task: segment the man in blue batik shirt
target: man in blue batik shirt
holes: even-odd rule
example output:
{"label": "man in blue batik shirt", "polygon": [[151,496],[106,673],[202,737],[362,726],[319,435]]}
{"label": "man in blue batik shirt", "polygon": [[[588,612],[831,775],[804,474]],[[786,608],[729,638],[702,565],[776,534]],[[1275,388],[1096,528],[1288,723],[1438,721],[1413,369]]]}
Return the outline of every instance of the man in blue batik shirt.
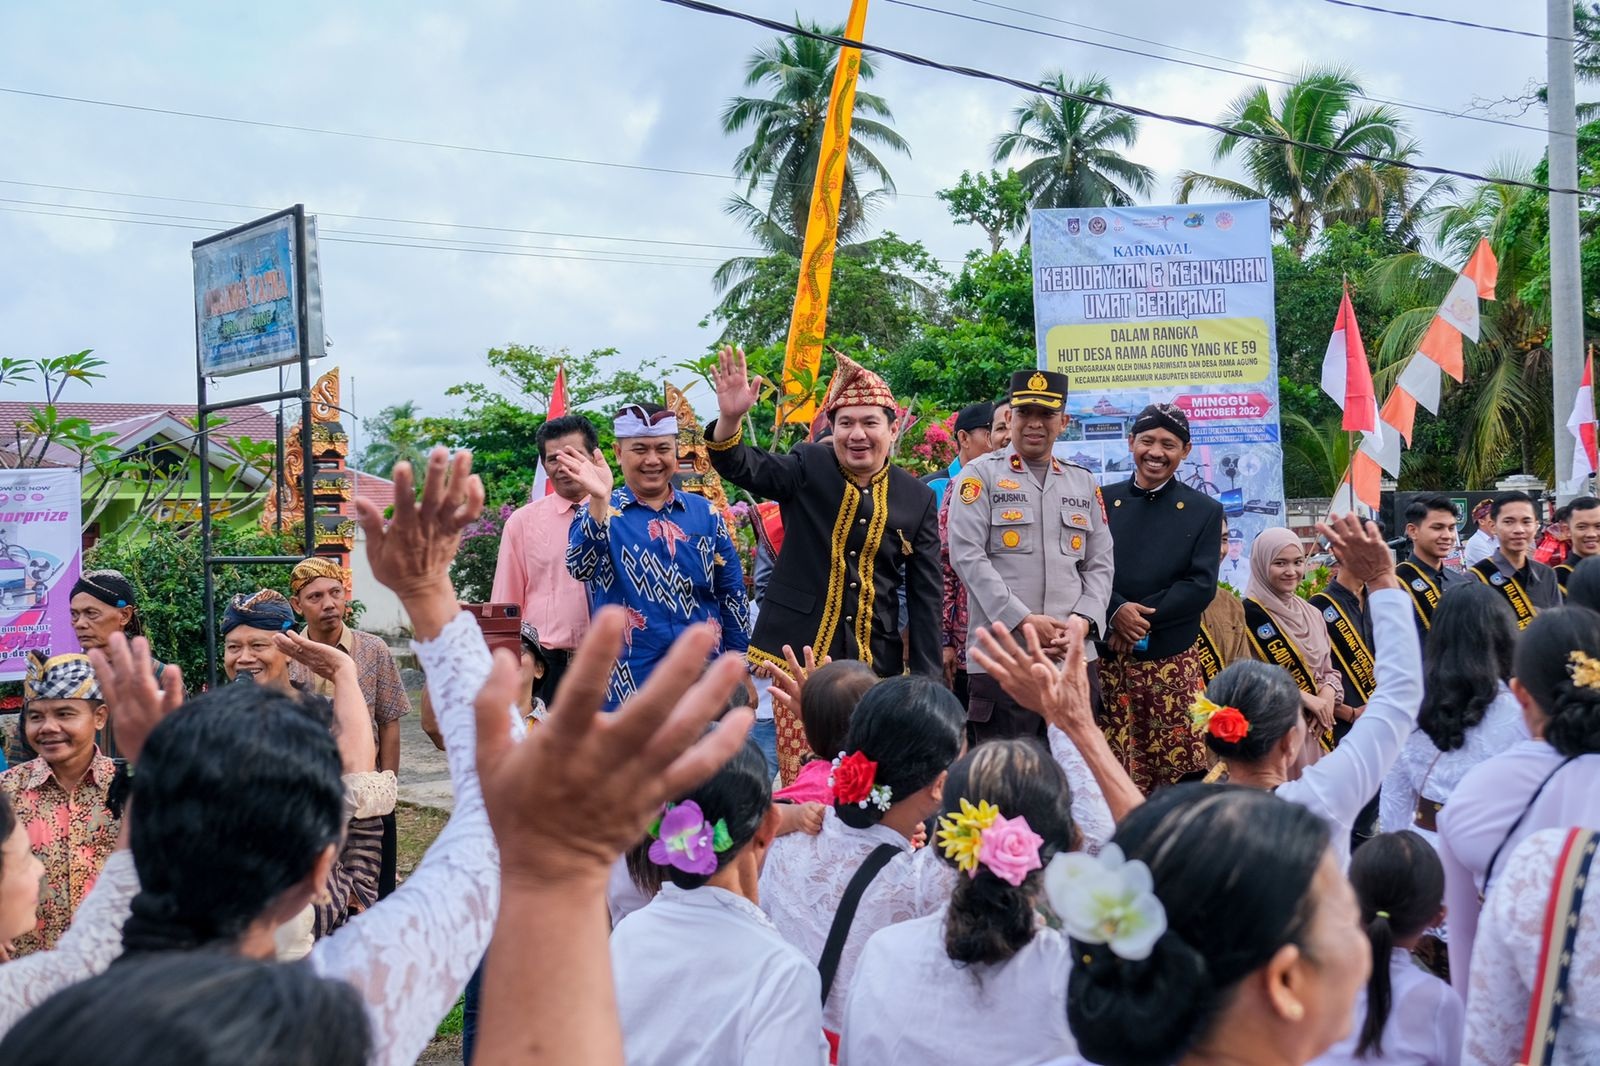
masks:
{"label": "man in blue batik shirt", "polygon": [[608,686],[605,709],[613,709],[643,684],[678,635],[695,623],[710,622],[720,627],[721,639],[716,652],[747,652],[749,612],[740,558],[723,518],[705,498],[675,489],[678,424],[674,415],[656,405],[629,404],[615,415],[616,453],[625,487],[613,489],[614,479],[601,451],[587,455],[573,447],[562,448],[554,460],[589,493],[570,528],[566,564],[573,577],[587,585],[593,610],[612,603],[626,609],[628,620],[624,648]]}

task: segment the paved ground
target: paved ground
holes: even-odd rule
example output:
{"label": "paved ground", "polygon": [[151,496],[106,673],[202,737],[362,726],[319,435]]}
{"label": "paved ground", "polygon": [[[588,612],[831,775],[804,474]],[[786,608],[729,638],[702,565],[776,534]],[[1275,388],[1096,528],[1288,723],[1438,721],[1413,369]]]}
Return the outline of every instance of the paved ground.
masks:
{"label": "paved ground", "polygon": [[399,797],[401,801],[448,811],[452,809],[453,803],[445,756],[422,731],[419,707],[420,693],[412,693],[414,711],[401,719],[401,758],[399,780]]}

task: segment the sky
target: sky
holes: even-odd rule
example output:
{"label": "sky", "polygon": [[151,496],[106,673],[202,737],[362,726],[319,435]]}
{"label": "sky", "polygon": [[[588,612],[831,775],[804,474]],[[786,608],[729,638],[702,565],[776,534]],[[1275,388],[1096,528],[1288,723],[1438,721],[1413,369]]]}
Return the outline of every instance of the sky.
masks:
{"label": "sky", "polygon": [[[318,214],[328,356],[317,368],[340,367],[358,447],[362,418],[409,399],[427,415],[452,411],[451,384],[493,380],[483,353],[511,342],[575,351],[616,347],[618,367],[695,358],[715,341],[713,267],[752,246],[721,209],[740,185],[727,176],[741,140],[722,134],[718,117],[728,98],[743,93],[744,62],[773,32],[652,0],[462,0],[446,6],[408,3],[143,4],[10,1],[0,11],[0,356],[35,358],[91,348],[108,363],[104,381],[70,388],[63,399],[193,403],[196,393],[191,242],[295,202]],[[1501,158],[1538,159],[1545,141],[1538,109],[1501,126],[1458,117],[1476,101],[1518,96],[1545,77],[1544,41],[1349,9],[1324,0],[1128,0],[1115,4],[1046,0],[871,0],[865,39],[905,51],[1032,81],[1049,71],[1107,76],[1117,99],[1163,113],[1213,120],[1258,77],[1284,78],[1307,66],[1349,66],[1370,96],[1448,111],[1443,115],[1401,108],[1428,164],[1480,172]],[[922,242],[952,268],[985,238],[974,226],[956,226],[934,194],[968,169],[985,168],[1021,90],[877,58],[870,90],[886,98],[912,154],[887,160],[900,193],[875,216],[876,226]],[[1156,202],[1166,201],[1180,169],[1213,170],[1209,132],[1147,120],[1131,156],[1158,171]],[[1386,6],[1539,32],[1542,5],[1476,0],[1374,0]],[[723,0],[723,5],[775,19],[843,23],[848,0]],[[274,372],[218,379],[214,396],[243,397],[276,390]],[[175,111],[455,146],[427,146],[164,114]],[[1243,72],[1244,77],[1151,59],[1161,55]],[[35,399],[31,385],[0,386],[0,399]],[[1145,56],[1048,37],[1049,33],[1149,53]],[[1011,24],[1022,30],[954,18],[940,11]]]}

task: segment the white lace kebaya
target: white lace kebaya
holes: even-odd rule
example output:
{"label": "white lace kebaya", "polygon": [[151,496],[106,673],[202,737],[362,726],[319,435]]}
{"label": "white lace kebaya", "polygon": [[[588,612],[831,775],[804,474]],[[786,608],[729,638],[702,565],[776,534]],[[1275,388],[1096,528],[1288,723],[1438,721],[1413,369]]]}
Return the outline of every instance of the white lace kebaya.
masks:
{"label": "white lace kebaya", "polygon": [[956,872],[929,846],[916,851],[905,835],[879,823],[860,830],[844,824],[832,809],[826,809],[822,829],[816,836],[797,832],[774,840],[760,879],[760,904],[780,933],[815,965],[819,964],[832,922],[846,887],[866,857],[881,844],[890,844],[908,854],[895,856],[876,876],[863,896],[843,950],[823,1018],[825,1029],[840,1032],[851,981],[859,956],[873,933],[886,926],[936,912],[947,903]]}
{"label": "white lace kebaya", "polygon": [[132,899],[140,889],[131,851],[120,847],[109,856],[96,882],[80,905],[71,924],[53,950],[36,953],[0,965],[0,1036],[27,1013],[60,990],[103,972],[122,952],[122,927],[129,915]]}
{"label": "white lace kebaya", "polygon": [[[373,1066],[412,1066],[462,992],[490,943],[499,900],[499,858],[476,773],[475,697],[490,672],[492,660],[478,624],[465,612],[458,614],[434,640],[411,642],[426,677],[445,746],[455,805],[450,820],[418,866],[393,894],[316,944],[308,961],[319,975],[348,981],[362,995],[373,1030]],[[513,706],[507,710],[517,736],[521,735],[520,717]]]}
{"label": "white lace kebaya", "polygon": [[[493,662],[478,626],[471,616],[461,612],[431,641],[411,642],[425,673],[445,744],[455,808],[448,823],[416,869],[394,893],[314,945],[307,962],[320,975],[351,983],[364,1000],[373,1033],[373,1066],[412,1066],[434,1035],[438,1024],[454,1005],[489,944],[498,908],[500,861],[476,774],[476,731],[474,701]],[[56,990],[99,973],[121,953],[121,930],[139,886],[130,851],[119,850],[109,859],[98,883],[80,907],[76,920],[56,950],[0,966],[0,1032]],[[515,707],[507,707],[515,737],[525,732]],[[19,981],[24,991],[12,993],[12,981]]]}

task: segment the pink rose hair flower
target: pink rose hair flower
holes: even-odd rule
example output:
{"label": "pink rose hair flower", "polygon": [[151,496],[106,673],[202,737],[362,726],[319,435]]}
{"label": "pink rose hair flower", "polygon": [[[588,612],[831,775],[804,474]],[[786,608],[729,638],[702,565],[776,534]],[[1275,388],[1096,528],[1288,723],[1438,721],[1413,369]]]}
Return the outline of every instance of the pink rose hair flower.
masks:
{"label": "pink rose hair flower", "polygon": [[977,857],[979,862],[1001,879],[1014,886],[1020,886],[1030,872],[1041,868],[1040,850],[1043,844],[1043,838],[1031,830],[1024,816],[1009,819],[997,814],[992,824],[982,831]]}

